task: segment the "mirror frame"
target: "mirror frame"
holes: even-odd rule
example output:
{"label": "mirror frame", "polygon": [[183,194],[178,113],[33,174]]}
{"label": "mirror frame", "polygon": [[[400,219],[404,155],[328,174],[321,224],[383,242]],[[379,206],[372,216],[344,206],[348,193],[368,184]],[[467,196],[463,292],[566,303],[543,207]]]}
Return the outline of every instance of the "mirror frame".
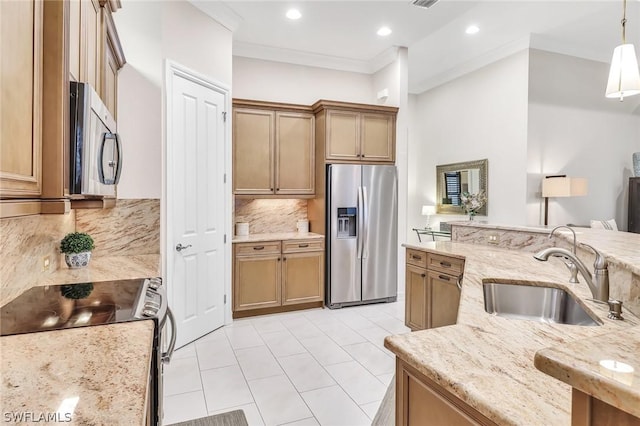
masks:
{"label": "mirror frame", "polygon": [[[480,179],[480,188],[484,190],[488,199],[488,159],[482,159],[473,161],[454,163],[436,166],[436,183],[437,187],[436,214],[451,214],[466,215],[463,206],[457,206],[442,204],[442,200],[444,196],[444,173],[470,169],[479,169]],[[478,211],[478,215],[486,216],[488,208],[488,202]]]}

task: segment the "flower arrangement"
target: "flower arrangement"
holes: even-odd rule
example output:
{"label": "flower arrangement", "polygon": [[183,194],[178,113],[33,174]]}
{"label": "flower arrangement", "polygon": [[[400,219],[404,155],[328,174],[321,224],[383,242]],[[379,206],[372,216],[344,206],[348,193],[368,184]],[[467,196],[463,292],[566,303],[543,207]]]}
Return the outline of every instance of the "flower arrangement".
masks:
{"label": "flower arrangement", "polygon": [[487,193],[483,190],[478,193],[463,192],[460,197],[462,203],[465,210],[469,215],[471,221],[473,218],[477,213],[485,204],[487,200],[486,194]]}

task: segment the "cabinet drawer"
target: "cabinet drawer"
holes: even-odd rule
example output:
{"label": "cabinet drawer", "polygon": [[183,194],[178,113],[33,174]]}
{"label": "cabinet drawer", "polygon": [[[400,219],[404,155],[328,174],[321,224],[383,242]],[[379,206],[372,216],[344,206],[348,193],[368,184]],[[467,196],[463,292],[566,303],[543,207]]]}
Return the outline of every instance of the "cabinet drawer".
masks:
{"label": "cabinet drawer", "polygon": [[280,254],[281,246],[280,241],[264,241],[266,242],[246,243],[240,243],[235,245],[235,252],[236,256],[250,256],[261,255],[276,254]]}
{"label": "cabinet drawer", "polygon": [[314,239],[312,240],[289,240],[283,241],[283,245],[282,249],[283,253],[309,252],[314,251],[324,251],[324,240],[320,239]]}
{"label": "cabinet drawer", "polygon": [[464,260],[456,258],[445,256],[429,253],[427,257],[427,267],[428,269],[446,273],[454,276],[458,276],[463,273],[464,265]]}
{"label": "cabinet drawer", "polygon": [[427,268],[427,253],[420,251],[411,249],[407,249],[406,256],[406,263],[423,268]]}

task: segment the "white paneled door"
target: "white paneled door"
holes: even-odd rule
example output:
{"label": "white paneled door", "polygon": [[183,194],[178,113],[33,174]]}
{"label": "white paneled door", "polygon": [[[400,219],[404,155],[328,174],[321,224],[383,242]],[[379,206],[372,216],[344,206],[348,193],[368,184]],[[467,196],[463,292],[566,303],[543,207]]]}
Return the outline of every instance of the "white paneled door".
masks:
{"label": "white paneled door", "polygon": [[167,68],[167,141],[166,160],[167,170],[166,193],[167,232],[165,245],[170,306],[176,316],[177,330],[177,347],[182,346],[225,324],[225,279],[228,267],[225,258],[225,225],[226,207],[225,182],[226,110],[228,91],[171,64]]}

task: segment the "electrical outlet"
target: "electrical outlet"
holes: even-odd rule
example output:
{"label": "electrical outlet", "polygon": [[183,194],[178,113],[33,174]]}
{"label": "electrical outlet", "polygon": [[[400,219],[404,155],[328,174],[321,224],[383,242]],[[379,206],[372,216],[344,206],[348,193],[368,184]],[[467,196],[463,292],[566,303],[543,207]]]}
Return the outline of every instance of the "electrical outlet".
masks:
{"label": "electrical outlet", "polygon": [[497,234],[490,234],[488,237],[488,243],[493,244],[499,244],[500,240],[499,235]]}
{"label": "electrical outlet", "polygon": [[50,266],[50,256],[44,256],[42,259],[42,271],[44,272],[49,270]]}

